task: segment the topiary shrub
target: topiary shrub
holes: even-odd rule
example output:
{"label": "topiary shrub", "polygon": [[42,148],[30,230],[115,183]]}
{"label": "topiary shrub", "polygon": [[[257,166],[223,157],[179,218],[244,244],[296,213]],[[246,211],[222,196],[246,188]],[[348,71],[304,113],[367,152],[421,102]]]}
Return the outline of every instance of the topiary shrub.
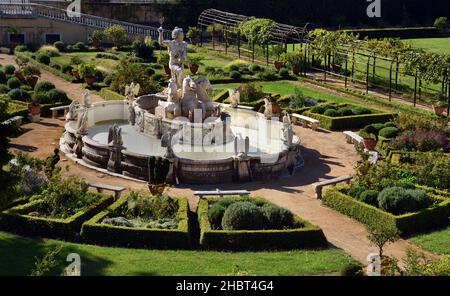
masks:
{"label": "topiary shrub", "polygon": [[324,105],[317,105],[313,107],[312,107],[310,111],[313,113],[318,114],[324,114],[324,113],[326,110],[326,106]]}
{"label": "topiary shrub", "polygon": [[60,52],[65,52],[67,50],[66,45],[63,41],[58,41],[54,43],[53,46],[57,48]]}
{"label": "topiary shrub", "polygon": [[395,123],[390,121],[388,122],[387,122],[383,125],[386,127],[396,127]]}
{"label": "topiary shrub", "polygon": [[327,109],[324,113],[325,116],[332,117],[336,117],[340,116],[340,115],[337,110],[333,109]]}
{"label": "topiary shrub", "polygon": [[378,131],[379,131],[384,128],[385,128],[385,127],[384,123],[375,123],[371,125],[377,130]]}
{"label": "topiary shrub", "polygon": [[34,87],[35,92],[47,92],[53,89],[55,89],[55,85],[52,83],[48,81],[41,81],[36,84],[35,89]]}
{"label": "topiary shrub", "polygon": [[240,72],[233,70],[231,72],[230,70],[229,77],[232,79],[236,81],[240,81],[242,78],[242,74]]}
{"label": "topiary shrub", "polygon": [[4,71],[0,69],[0,84],[6,83],[7,80],[6,75]]}
{"label": "topiary shrub", "polygon": [[400,215],[402,214],[415,212],[429,206],[432,203],[428,196],[425,192],[421,190],[405,189],[401,187],[391,187],[385,189],[379,194],[378,199],[379,207],[384,210],[395,215]]}
{"label": "topiary shrub", "polygon": [[370,114],[373,112],[370,109],[362,107],[355,107],[351,109],[353,110],[352,111],[354,115],[363,115]]}
{"label": "topiary shrub", "polygon": [[5,74],[10,75],[14,74],[14,73],[16,69],[14,65],[9,64],[5,66],[4,69]]}
{"label": "topiary shrub", "polygon": [[221,224],[224,214],[226,210],[226,207],[216,203],[208,210],[208,216],[211,223],[213,229],[219,229],[221,228]]}
{"label": "topiary shrub", "polygon": [[364,276],[364,267],[358,262],[353,262],[345,265],[341,271],[341,276]]}
{"label": "topiary shrub", "polygon": [[146,67],[145,71],[148,76],[151,76],[155,74],[156,73],[154,69],[151,67]]}
{"label": "topiary shrub", "polygon": [[288,229],[293,228],[295,223],[294,219],[294,215],[288,210],[284,208],[271,204],[266,204],[262,206],[261,210],[263,214],[266,219],[266,229]]}
{"label": "topiary shrub", "polygon": [[83,52],[88,50],[88,46],[82,42],[77,42],[76,44],[72,46],[72,50],[76,51]]}
{"label": "topiary shrub", "polygon": [[358,183],[356,183],[352,185],[352,186],[348,191],[348,195],[349,195],[354,198],[359,199],[362,192],[366,191],[367,189],[366,187]]}
{"label": "topiary shrub", "polygon": [[8,87],[12,90],[15,89],[20,88],[21,84],[22,85],[21,81],[17,78],[16,77],[12,77],[8,79],[7,83]]}
{"label": "topiary shrub", "polygon": [[341,107],[343,108],[339,108],[337,111],[340,116],[352,116],[353,114],[352,110],[350,108],[346,107]]}
{"label": "topiary shrub", "polygon": [[363,202],[369,204],[369,205],[378,206],[378,198],[379,192],[375,190],[364,190],[360,195],[358,199]]}
{"label": "topiary shrub", "polygon": [[48,55],[44,53],[40,53],[36,56],[36,60],[40,63],[47,65],[49,65],[51,60],[49,56],[50,55]]}
{"label": "topiary shrub", "polygon": [[284,78],[285,79],[289,78],[290,77],[289,70],[285,68],[281,68],[283,69],[280,69],[279,73],[280,77]]}
{"label": "topiary shrub", "polygon": [[73,67],[70,65],[64,65],[61,67],[61,71],[64,73],[71,74],[73,70]]}
{"label": "topiary shrub", "polygon": [[55,88],[55,89],[50,90],[47,94],[49,98],[50,101],[54,103],[57,102],[65,102],[69,101],[68,97],[65,91],[58,89]]}
{"label": "topiary shrub", "polygon": [[395,127],[385,127],[379,131],[379,136],[389,139],[394,138],[399,134],[399,129]]}
{"label": "topiary shrub", "polygon": [[28,101],[31,97],[29,93],[24,90],[16,88],[17,89],[12,89],[12,90],[8,92],[8,96],[13,100],[22,101]]}
{"label": "topiary shrub", "polygon": [[249,70],[252,72],[259,72],[263,70],[262,67],[256,64],[252,64],[251,66],[250,64]]}
{"label": "topiary shrub", "polygon": [[35,92],[33,95],[33,99],[36,101],[41,103],[42,104],[48,104],[52,103],[52,102],[49,97],[48,93],[44,92]]}
{"label": "topiary shrub", "polygon": [[222,223],[222,230],[260,230],[264,228],[265,218],[261,211],[259,207],[254,204],[250,202],[236,202],[229,206],[226,210],[223,216]]}

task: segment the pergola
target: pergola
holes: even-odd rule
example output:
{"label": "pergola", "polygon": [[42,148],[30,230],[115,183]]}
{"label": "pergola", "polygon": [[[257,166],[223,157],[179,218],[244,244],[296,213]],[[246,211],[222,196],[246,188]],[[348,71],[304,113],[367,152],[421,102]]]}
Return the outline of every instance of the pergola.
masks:
{"label": "pergola", "polygon": [[[207,9],[201,13],[198,19],[198,25],[202,32],[210,25],[219,24],[223,27],[223,32],[225,36],[230,33],[238,35],[238,44],[240,40],[238,29],[239,24],[253,17],[251,17],[218,10],[216,9]],[[309,23],[302,27],[298,27],[284,24],[276,23],[271,32],[271,38],[269,43],[274,44],[282,44],[286,46],[290,43],[304,43],[308,31]]]}

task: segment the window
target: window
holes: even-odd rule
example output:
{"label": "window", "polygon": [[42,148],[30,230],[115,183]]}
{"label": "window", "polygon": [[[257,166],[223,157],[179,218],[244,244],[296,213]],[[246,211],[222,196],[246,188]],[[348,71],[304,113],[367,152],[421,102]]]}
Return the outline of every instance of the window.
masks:
{"label": "window", "polygon": [[9,43],[12,44],[25,44],[25,34],[23,33],[9,33]]}
{"label": "window", "polygon": [[45,43],[48,44],[52,44],[58,41],[61,41],[61,34],[57,33],[46,33],[45,36]]}

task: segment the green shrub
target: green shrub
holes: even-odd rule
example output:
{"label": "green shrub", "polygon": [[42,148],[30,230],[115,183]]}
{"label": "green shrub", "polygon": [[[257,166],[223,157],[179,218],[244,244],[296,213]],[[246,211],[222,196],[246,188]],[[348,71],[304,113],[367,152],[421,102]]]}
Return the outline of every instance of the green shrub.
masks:
{"label": "green shrub", "polygon": [[156,73],[154,69],[151,67],[146,67],[146,68],[145,70],[147,75],[150,76],[154,75]]}
{"label": "green shrub", "polygon": [[12,89],[12,90],[8,92],[8,96],[13,100],[21,101],[25,102],[29,100],[31,98],[30,94],[26,91],[21,89]]}
{"label": "green shrub", "polygon": [[229,206],[225,212],[222,221],[222,230],[259,230],[264,228],[264,217],[259,207],[254,204],[250,202],[236,202]]}
{"label": "green shrub", "polygon": [[341,271],[341,276],[363,276],[364,274],[364,268],[361,263],[357,262],[351,262],[353,263],[346,264],[342,270]]}
{"label": "green shrub", "polygon": [[7,94],[9,91],[10,90],[8,86],[4,84],[0,84],[0,94]]}
{"label": "green shrub", "polygon": [[364,190],[360,195],[358,199],[361,201],[370,205],[377,206],[378,204],[378,198],[379,192],[375,190]]}
{"label": "green shrub", "polygon": [[36,56],[36,60],[40,63],[47,65],[49,65],[51,60],[49,56],[50,55],[48,55],[44,53],[40,53]]}
{"label": "green shrub", "polygon": [[271,204],[265,204],[261,209],[263,214],[266,219],[266,229],[289,229],[294,227],[294,216],[292,212],[284,208]]}
{"label": "green shrub", "polygon": [[332,117],[336,117],[340,116],[340,115],[337,110],[333,109],[327,109],[324,113],[325,116]]}
{"label": "green shrub", "polygon": [[28,51],[28,47],[25,45],[19,45],[15,47],[14,50],[16,52],[24,52]]}
{"label": "green shrub", "polygon": [[1,69],[0,70],[0,84],[6,83],[7,81],[6,75],[4,71]]}
{"label": "green shrub", "polygon": [[136,56],[145,60],[147,60],[153,57],[153,48],[152,46],[147,44],[142,40],[138,39],[138,40],[133,41],[132,46],[134,52]]}
{"label": "green shrub", "polygon": [[240,72],[233,70],[231,72],[230,70],[229,77],[232,79],[236,81],[240,81],[242,78],[242,74]]}
{"label": "green shrub", "polygon": [[386,127],[396,127],[395,123],[391,121],[387,122],[383,125]]}
{"label": "green shrub", "polygon": [[219,229],[221,228],[221,224],[223,217],[224,214],[227,208],[219,204],[215,204],[209,209],[208,214],[208,216],[213,229]]}
{"label": "green shrub", "polygon": [[260,66],[256,64],[252,64],[251,66],[250,64],[249,70],[252,72],[259,72],[263,70],[264,69]]}
{"label": "green shrub", "polygon": [[7,83],[8,87],[12,90],[15,89],[20,88],[21,84],[22,85],[21,81],[17,78],[16,77],[12,77],[8,79]]}
{"label": "green shrub", "polygon": [[412,213],[427,207],[432,203],[428,196],[426,192],[422,190],[405,189],[401,187],[392,187],[384,189],[378,196],[379,207],[384,210],[395,215],[398,215],[408,213]]}
{"label": "green shrub", "polygon": [[274,81],[279,79],[278,73],[273,70],[264,70],[266,71],[258,72],[256,76],[257,78],[258,79],[264,81]]}
{"label": "green shrub", "polygon": [[48,93],[44,92],[37,92],[33,94],[33,99],[38,102],[42,104],[48,104],[52,102],[49,97]]}
{"label": "green shrub", "polygon": [[279,73],[280,77],[284,78],[285,79],[289,78],[290,77],[289,70],[287,68],[284,68],[280,69]]}
{"label": "green shrub", "polygon": [[58,41],[54,43],[53,46],[57,48],[60,52],[65,52],[67,50],[66,45],[63,41]]}
{"label": "green shrub", "polygon": [[71,74],[73,70],[73,67],[70,65],[63,65],[61,68],[61,70],[62,72],[67,74]]}
{"label": "green shrub", "polygon": [[367,189],[366,187],[358,183],[354,184],[353,184],[351,188],[348,190],[348,194],[352,197],[358,199],[359,199],[362,192],[366,191]]}
{"label": "green shrub", "polygon": [[339,115],[340,116],[349,116],[353,115],[353,110],[352,112],[351,108],[346,107],[342,107],[337,110],[337,112]]}
{"label": "green shrub", "polygon": [[395,127],[385,127],[379,131],[379,136],[389,139],[394,138],[399,134],[399,129]]}
{"label": "green shrub", "polygon": [[372,128],[373,126],[378,132],[385,127],[384,123],[374,123],[376,124],[372,124]]}
{"label": "green shrub", "polygon": [[4,69],[5,74],[9,75],[13,75],[16,69],[14,65],[9,64],[5,66]]}
{"label": "green shrub", "polygon": [[352,108],[352,111],[354,115],[362,115],[371,114],[372,112],[371,110],[367,108],[361,107],[357,106],[359,107],[356,107]]}
{"label": "green shrub", "polygon": [[49,98],[50,101],[54,103],[59,102],[65,102],[69,101],[69,99],[65,91],[58,89],[55,88],[55,89],[50,90],[47,94]]}
{"label": "green shrub", "polygon": [[317,105],[313,107],[312,107],[310,111],[313,113],[318,114],[324,114],[324,113],[326,110],[326,106],[324,105]]}
{"label": "green shrub", "polygon": [[55,85],[52,83],[48,81],[41,81],[36,84],[35,89],[34,87],[35,92],[47,92],[53,89],[55,89]]}
{"label": "green shrub", "polygon": [[75,51],[79,52],[83,52],[88,51],[88,47],[85,43],[81,42],[78,42],[74,45],[73,45],[72,49]]}

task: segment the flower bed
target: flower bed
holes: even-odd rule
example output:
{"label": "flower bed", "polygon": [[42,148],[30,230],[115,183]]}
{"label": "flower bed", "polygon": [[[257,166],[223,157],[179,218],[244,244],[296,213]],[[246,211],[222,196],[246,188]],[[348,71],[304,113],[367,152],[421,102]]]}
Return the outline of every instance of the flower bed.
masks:
{"label": "flower bed", "polygon": [[105,219],[121,216],[128,207],[128,203],[130,200],[130,196],[124,196],[117,201],[108,208],[97,215],[83,225],[81,234],[84,241],[94,244],[129,247],[138,247],[168,249],[183,249],[191,247],[189,228],[189,220],[188,215],[189,211],[189,207],[187,199],[176,199],[177,210],[174,216],[177,221],[177,227],[173,229],[169,229],[149,228],[149,225],[137,225],[133,227],[113,225],[105,223]]}
{"label": "flower bed", "polygon": [[339,191],[339,187],[328,190],[324,195],[322,200],[323,204],[363,223],[367,225],[375,225],[382,222],[392,224],[399,230],[402,235],[408,235],[431,229],[449,222],[450,212],[450,199],[434,195],[432,196],[436,202],[432,206],[413,213],[408,213],[400,215],[395,215],[382,210],[376,207],[356,199]]}
{"label": "flower bed", "polygon": [[[226,230],[214,229],[213,225],[210,220],[210,206],[219,200],[217,199],[201,199],[198,208],[198,216],[201,233],[200,242],[203,248],[225,250],[254,250],[277,249],[321,248],[327,246],[327,241],[321,229],[300,218],[292,213],[295,227],[288,229],[234,230]],[[240,198],[228,199],[237,202],[246,201],[264,206],[265,205],[274,206],[269,203],[259,199]],[[251,223],[256,227],[258,222],[254,219]]]}
{"label": "flower bed", "polygon": [[83,223],[97,213],[105,208],[113,202],[113,196],[103,196],[97,194],[98,200],[86,208],[66,218],[35,217],[30,215],[39,208],[46,207],[49,205],[43,200],[35,200],[24,205],[18,206],[0,213],[0,229],[24,235],[37,236],[53,238],[60,238],[68,240],[74,239],[80,231]]}
{"label": "flower bed", "polygon": [[373,123],[383,123],[391,120],[394,118],[394,114],[366,108],[349,104],[334,104],[322,104],[312,108],[303,114],[307,116],[319,120],[322,127],[326,129],[334,131],[337,130],[360,128]]}

